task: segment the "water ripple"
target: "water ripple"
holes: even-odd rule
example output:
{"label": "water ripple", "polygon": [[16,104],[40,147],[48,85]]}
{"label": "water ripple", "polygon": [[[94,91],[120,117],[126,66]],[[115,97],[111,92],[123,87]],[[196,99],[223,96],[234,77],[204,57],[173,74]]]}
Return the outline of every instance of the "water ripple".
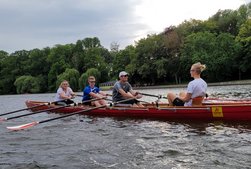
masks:
{"label": "water ripple", "polygon": [[[242,123],[204,122],[186,121],[182,122],[166,121],[142,120],[113,118],[100,118],[88,116],[75,116],[39,125],[27,130],[16,132],[10,132],[4,127],[47,119],[59,116],[59,114],[49,113],[42,113],[36,115],[5,122],[0,124],[0,168],[7,169],[17,168],[18,169],[34,169],[38,168],[49,169],[77,169],[81,168],[114,169],[125,169],[129,168],[142,169],[185,169],[189,168],[196,169],[209,169],[213,168],[222,169],[250,169],[251,163],[250,159],[251,153],[251,125]],[[25,107],[23,102],[27,99],[48,101],[54,94],[42,94],[40,95],[17,95],[1,96],[1,113]],[[216,87],[209,87],[209,94],[221,97],[232,98],[244,98],[251,97],[250,89],[250,85],[244,86]],[[144,91],[147,93],[162,94],[168,92],[164,89]],[[149,101],[154,99],[149,97]],[[16,104],[7,104],[11,102]],[[178,91],[181,89],[173,89]]]}

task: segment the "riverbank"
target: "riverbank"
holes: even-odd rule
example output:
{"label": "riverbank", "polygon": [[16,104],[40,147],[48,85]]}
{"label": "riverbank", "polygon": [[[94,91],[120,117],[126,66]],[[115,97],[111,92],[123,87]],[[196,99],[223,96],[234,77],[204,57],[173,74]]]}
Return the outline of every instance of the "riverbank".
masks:
{"label": "riverbank", "polygon": [[[222,82],[208,83],[208,86],[222,86],[239,85],[251,85],[251,79],[247,80],[240,80],[232,81]],[[162,85],[152,86],[148,86],[132,87],[135,89],[154,89],[171,88],[186,88],[187,86],[187,82],[186,84],[182,84],[168,85]],[[102,90],[111,90],[112,88],[112,86],[104,86],[106,87],[101,87]]]}

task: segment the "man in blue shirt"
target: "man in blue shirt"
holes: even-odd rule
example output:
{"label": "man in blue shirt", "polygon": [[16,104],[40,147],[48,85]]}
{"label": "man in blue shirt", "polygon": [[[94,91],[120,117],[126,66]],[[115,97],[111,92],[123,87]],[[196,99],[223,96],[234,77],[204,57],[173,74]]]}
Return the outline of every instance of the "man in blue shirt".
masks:
{"label": "man in blue shirt", "polygon": [[98,99],[98,100],[90,102],[84,102],[88,105],[93,105],[97,106],[106,105],[106,101],[103,99],[101,99],[108,95],[107,94],[101,91],[100,90],[99,88],[95,86],[95,78],[94,76],[90,76],[89,75],[88,80],[89,85],[84,88],[83,93],[83,97],[82,101],[87,101],[93,99]]}

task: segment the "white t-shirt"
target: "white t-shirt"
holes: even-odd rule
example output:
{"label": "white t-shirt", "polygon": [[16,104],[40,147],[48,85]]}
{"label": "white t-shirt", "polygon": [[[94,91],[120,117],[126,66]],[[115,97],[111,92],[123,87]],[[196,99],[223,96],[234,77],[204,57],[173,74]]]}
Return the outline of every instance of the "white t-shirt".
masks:
{"label": "white t-shirt", "polygon": [[71,96],[73,93],[72,89],[69,87],[67,87],[66,93],[60,86],[58,89],[55,97],[55,101],[58,101],[65,100],[61,98],[60,95],[62,93],[64,93],[65,96]]}
{"label": "white t-shirt", "polygon": [[184,106],[192,106],[192,98],[198,97],[200,96],[204,97],[206,95],[207,85],[207,84],[203,79],[199,78],[200,79],[194,79],[193,81],[189,82],[187,89],[187,93],[188,93],[192,94],[191,99],[187,102],[185,102]]}

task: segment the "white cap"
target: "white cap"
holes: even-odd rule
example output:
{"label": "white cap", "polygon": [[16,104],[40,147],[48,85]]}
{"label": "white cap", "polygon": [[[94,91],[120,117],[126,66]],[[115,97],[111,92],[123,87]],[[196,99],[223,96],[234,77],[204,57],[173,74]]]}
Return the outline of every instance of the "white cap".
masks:
{"label": "white cap", "polygon": [[119,73],[119,77],[123,76],[128,75],[128,73],[124,71],[123,71]]}

